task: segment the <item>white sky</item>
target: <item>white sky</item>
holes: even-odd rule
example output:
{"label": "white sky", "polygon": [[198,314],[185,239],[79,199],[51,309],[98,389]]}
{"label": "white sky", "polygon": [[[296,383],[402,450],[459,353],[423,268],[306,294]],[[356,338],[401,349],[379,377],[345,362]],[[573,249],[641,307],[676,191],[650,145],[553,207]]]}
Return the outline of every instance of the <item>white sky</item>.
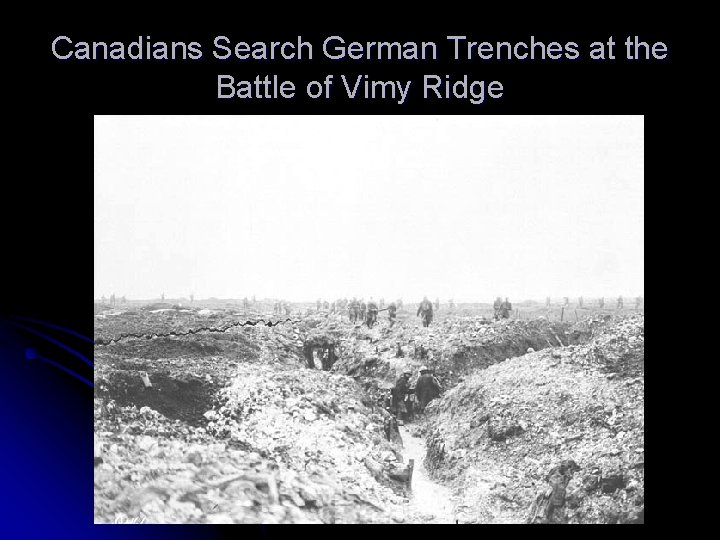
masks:
{"label": "white sky", "polygon": [[95,116],[95,296],[115,294],[129,298],[186,297],[194,291],[196,298],[280,297],[290,301],[357,296],[418,301],[425,295],[458,301],[490,301],[500,294],[515,301],[566,296],[633,296],[644,293],[644,128],[642,116]]}

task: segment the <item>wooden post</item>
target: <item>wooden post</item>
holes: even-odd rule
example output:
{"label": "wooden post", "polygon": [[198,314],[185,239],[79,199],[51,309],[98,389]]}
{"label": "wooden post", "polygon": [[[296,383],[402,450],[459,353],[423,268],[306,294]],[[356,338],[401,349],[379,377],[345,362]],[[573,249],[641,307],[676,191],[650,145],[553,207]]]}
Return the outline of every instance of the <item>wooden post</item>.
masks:
{"label": "wooden post", "polygon": [[409,459],[408,470],[408,475],[407,484],[408,488],[412,488],[412,479],[414,468],[414,459]]}

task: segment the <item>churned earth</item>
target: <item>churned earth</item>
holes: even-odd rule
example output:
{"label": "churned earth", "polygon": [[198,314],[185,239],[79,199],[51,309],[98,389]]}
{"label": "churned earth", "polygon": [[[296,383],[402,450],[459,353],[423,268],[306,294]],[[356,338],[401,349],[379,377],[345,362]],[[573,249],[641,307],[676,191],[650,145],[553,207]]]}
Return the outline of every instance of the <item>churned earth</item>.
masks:
{"label": "churned earth", "polygon": [[[587,319],[571,324],[536,319],[495,322],[476,316],[445,314],[429,328],[421,328],[411,313],[403,312],[392,328],[385,317],[373,329],[351,324],[340,314],[308,312],[278,326],[231,326],[244,316],[232,308],[195,309],[163,305],[96,311],[96,346],[95,432],[96,436],[95,521],[99,523],[479,523],[525,522],[538,492],[547,488],[546,474],[563,459],[574,459],[580,469],[567,486],[567,503],[551,517],[560,522],[608,522],[637,520],[643,508],[643,333],[641,316],[620,320]],[[415,373],[422,364],[436,369],[444,394],[432,403],[425,415],[389,434],[390,416],[383,406],[385,394],[404,369]],[[334,342],[337,359],[328,372],[308,367],[307,343]],[[184,332],[212,326],[215,331]],[[139,336],[111,340],[124,333]]]}

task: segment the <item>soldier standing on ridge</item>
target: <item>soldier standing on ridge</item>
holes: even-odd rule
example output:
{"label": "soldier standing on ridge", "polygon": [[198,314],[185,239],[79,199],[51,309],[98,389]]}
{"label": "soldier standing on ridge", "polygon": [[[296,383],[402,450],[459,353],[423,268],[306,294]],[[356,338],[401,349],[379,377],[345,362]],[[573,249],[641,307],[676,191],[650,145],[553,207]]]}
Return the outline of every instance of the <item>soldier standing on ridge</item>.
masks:
{"label": "soldier standing on ridge", "polygon": [[621,296],[619,296],[617,300],[617,309],[619,310],[623,309],[623,297]]}
{"label": "soldier standing on ridge", "polygon": [[500,296],[497,296],[493,304],[493,311],[494,311],[493,315],[495,320],[498,320],[500,317],[501,310],[503,302],[502,301]]}
{"label": "soldier standing on ridge", "polygon": [[246,315],[248,311],[248,309],[249,302],[247,298],[248,297],[244,297],[242,303],[243,301],[243,308]]}
{"label": "soldier standing on ridge", "polygon": [[599,302],[599,307],[600,309],[604,309],[605,302],[604,301],[604,297],[600,297]]}
{"label": "soldier standing on ridge", "polygon": [[450,299],[448,303],[449,303],[449,310],[452,311],[453,311],[455,307],[454,300],[455,299]]}
{"label": "soldier standing on ridge", "polygon": [[359,317],[361,322],[365,321],[367,306],[364,300],[364,298],[363,297],[360,301],[359,306]]}
{"label": "soldier standing on ridge", "polygon": [[366,323],[369,329],[374,325],[377,320],[378,311],[378,307],[372,297],[371,297],[367,305],[367,312]]}
{"label": "soldier standing on ridge", "polygon": [[512,306],[510,302],[509,301],[508,297],[506,297],[500,308],[500,318],[508,319],[512,310]]}
{"label": "soldier standing on ridge", "polygon": [[428,327],[432,321],[433,317],[433,307],[432,303],[428,300],[427,296],[424,296],[423,300],[420,304],[417,311],[417,316],[421,316],[423,327]]}
{"label": "soldier standing on ridge", "polygon": [[396,312],[397,308],[395,303],[391,302],[388,307],[388,311],[390,326],[391,327],[395,324],[396,320]]}
{"label": "soldier standing on ridge", "polygon": [[355,296],[349,304],[348,310],[349,318],[350,322],[355,323],[357,320],[359,309],[359,304]]}
{"label": "soldier standing on ridge", "polygon": [[583,298],[581,295],[578,299],[578,307],[581,308],[583,307]]}

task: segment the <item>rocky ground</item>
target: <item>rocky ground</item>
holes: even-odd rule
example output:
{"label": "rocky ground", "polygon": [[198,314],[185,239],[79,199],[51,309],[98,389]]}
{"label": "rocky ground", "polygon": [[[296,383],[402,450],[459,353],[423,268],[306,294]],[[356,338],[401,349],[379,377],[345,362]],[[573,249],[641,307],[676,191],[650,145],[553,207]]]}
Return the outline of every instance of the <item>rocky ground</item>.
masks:
{"label": "rocky ground", "polygon": [[[622,320],[588,319],[574,323],[549,322],[543,319],[493,322],[478,316],[443,316],[429,328],[421,328],[411,313],[403,312],[392,328],[384,317],[374,329],[349,324],[340,314],[310,312],[278,326],[231,326],[243,317],[233,308],[184,308],[180,306],[156,305],[123,310],[97,309],[96,340],[106,342],[123,334],[169,334],[162,337],[130,337],[96,348],[95,429],[96,433],[95,522],[302,523],[511,522],[524,521],[537,491],[545,488],[547,472],[562,459],[574,459],[580,469],[567,486],[567,503],[552,519],[571,522],[633,521],[643,506],[643,329],[641,316]],[[417,370],[422,364],[435,368],[445,394],[433,403],[425,417],[401,430],[406,444],[395,434],[387,441],[388,414],[379,404],[403,369]],[[338,359],[329,371],[309,369],[303,346],[320,338],[336,342]],[[406,490],[407,461],[416,460],[416,494]],[[187,333],[189,329],[228,326],[228,331]],[[442,498],[442,511],[427,503]]]}
{"label": "rocky ground", "polygon": [[548,489],[548,474],[564,460],[572,460],[578,467],[567,485],[563,504],[549,519],[554,522],[591,523],[635,522],[644,520],[644,320],[641,314],[620,321],[598,320],[587,322],[593,338],[585,344],[532,352],[477,371],[431,405],[424,431],[428,441],[428,465],[436,478],[454,486],[469,521],[477,513],[477,501],[490,502],[495,509],[477,516],[479,521],[494,521],[496,515],[510,521],[525,521],[538,493]]}

